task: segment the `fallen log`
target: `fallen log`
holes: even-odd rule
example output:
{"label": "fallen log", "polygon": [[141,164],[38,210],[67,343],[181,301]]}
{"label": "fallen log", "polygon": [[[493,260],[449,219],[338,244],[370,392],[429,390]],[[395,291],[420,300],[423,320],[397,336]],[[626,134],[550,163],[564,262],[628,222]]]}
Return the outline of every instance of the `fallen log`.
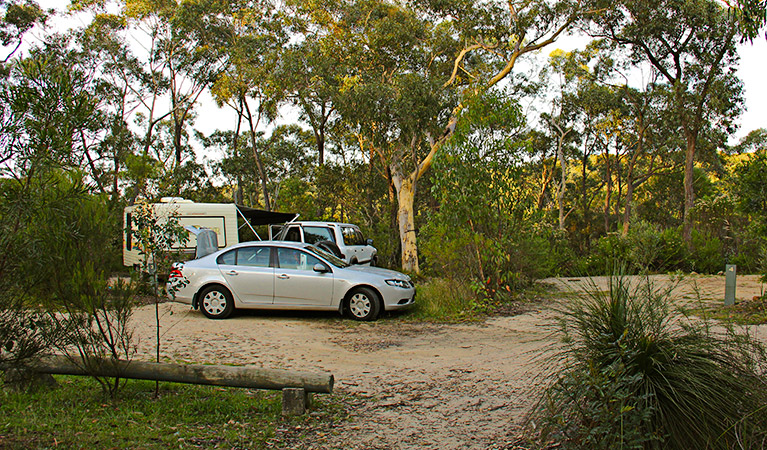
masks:
{"label": "fallen log", "polygon": [[79,359],[74,362],[65,356],[48,356],[31,363],[29,368],[40,373],[71,375],[113,377],[182,383],[259,389],[280,390],[288,388],[299,388],[308,393],[332,393],[334,382],[333,375],[277,369],[267,369],[254,366],[236,366],[162,363],[103,359],[104,360],[89,360],[88,370],[86,372],[84,360]]}

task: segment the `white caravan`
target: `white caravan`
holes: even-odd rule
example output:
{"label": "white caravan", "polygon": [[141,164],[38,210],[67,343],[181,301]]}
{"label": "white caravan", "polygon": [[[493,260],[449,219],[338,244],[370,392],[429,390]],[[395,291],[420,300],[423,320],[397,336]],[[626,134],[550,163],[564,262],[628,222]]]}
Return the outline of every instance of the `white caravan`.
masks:
{"label": "white caravan", "polygon": [[[152,204],[156,216],[162,221],[172,216],[176,217],[181,225],[187,228],[208,229],[214,231],[217,237],[219,249],[239,243],[239,228],[247,225],[259,240],[260,238],[252,226],[287,222],[295,219],[298,215],[290,213],[278,213],[254,209],[235,204],[213,203],[198,203],[178,197],[165,197],[158,203]],[[123,222],[123,262],[125,266],[139,266],[142,261],[142,256],[128,227],[132,225],[132,215],[136,206],[129,206],[124,209]],[[197,239],[195,233],[190,233],[189,238],[184,246],[176,246],[174,248],[194,255],[197,244]],[[238,225],[238,218],[242,219],[242,225]]]}

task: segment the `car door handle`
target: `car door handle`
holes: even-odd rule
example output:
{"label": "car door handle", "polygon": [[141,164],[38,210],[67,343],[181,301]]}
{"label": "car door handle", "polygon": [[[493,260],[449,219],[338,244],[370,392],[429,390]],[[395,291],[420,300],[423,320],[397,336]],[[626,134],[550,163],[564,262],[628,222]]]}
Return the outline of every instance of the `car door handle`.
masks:
{"label": "car door handle", "polygon": [[277,277],[279,279],[289,279],[290,277],[286,274],[282,274]]}
{"label": "car door handle", "polygon": [[238,275],[238,272],[234,271],[236,270],[232,270],[228,272],[227,271],[227,275],[234,276]]}

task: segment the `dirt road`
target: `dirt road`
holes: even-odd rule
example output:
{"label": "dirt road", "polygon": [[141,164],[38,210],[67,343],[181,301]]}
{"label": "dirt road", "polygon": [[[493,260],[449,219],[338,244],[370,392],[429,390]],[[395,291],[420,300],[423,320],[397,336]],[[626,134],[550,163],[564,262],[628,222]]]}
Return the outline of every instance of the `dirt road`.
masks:
{"label": "dirt road", "polygon": [[[222,321],[210,320],[185,305],[170,303],[161,304],[162,357],[170,361],[197,363],[254,364],[266,367],[331,372],[336,378],[336,392],[353,395],[355,403],[350,421],[328,432],[318,433],[295,445],[299,448],[354,449],[479,449],[508,448],[518,435],[520,422],[534,400],[536,388],[547,362],[545,349],[556,343],[556,316],[548,306],[560,296],[563,302],[584,284],[580,279],[544,279],[555,294],[544,303],[529,304],[526,312],[513,316],[491,318],[480,324],[455,324],[451,325],[411,324],[385,317],[376,322],[362,324],[340,319],[334,314],[254,312],[239,312],[232,318]],[[701,298],[705,301],[720,301],[724,294],[724,277],[693,276],[685,279],[676,292],[679,298]],[[135,314],[140,359],[151,359],[154,352],[154,308],[142,307]],[[737,298],[748,299],[761,293],[762,286],[754,276],[739,276]],[[599,289],[605,289],[606,278],[594,278]],[[668,283],[668,277],[653,277],[656,283]],[[761,337],[767,336],[767,330],[760,329]]]}

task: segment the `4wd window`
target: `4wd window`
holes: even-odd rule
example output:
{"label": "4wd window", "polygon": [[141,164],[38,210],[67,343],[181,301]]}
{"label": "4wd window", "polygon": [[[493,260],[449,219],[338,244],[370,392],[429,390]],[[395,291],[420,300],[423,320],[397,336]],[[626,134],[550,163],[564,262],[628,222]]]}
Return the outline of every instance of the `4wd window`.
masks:
{"label": "4wd window", "polygon": [[335,242],[335,239],[334,239],[330,229],[326,227],[306,226],[303,229],[304,232],[305,242],[312,244],[323,241],[328,241]]}
{"label": "4wd window", "polygon": [[298,226],[291,226],[293,227],[289,227],[284,240],[288,241],[301,242],[301,239],[300,230]]}
{"label": "4wd window", "polygon": [[352,227],[342,227],[342,233],[345,246],[356,245],[365,245],[365,241],[363,236],[361,232],[357,229]]}

